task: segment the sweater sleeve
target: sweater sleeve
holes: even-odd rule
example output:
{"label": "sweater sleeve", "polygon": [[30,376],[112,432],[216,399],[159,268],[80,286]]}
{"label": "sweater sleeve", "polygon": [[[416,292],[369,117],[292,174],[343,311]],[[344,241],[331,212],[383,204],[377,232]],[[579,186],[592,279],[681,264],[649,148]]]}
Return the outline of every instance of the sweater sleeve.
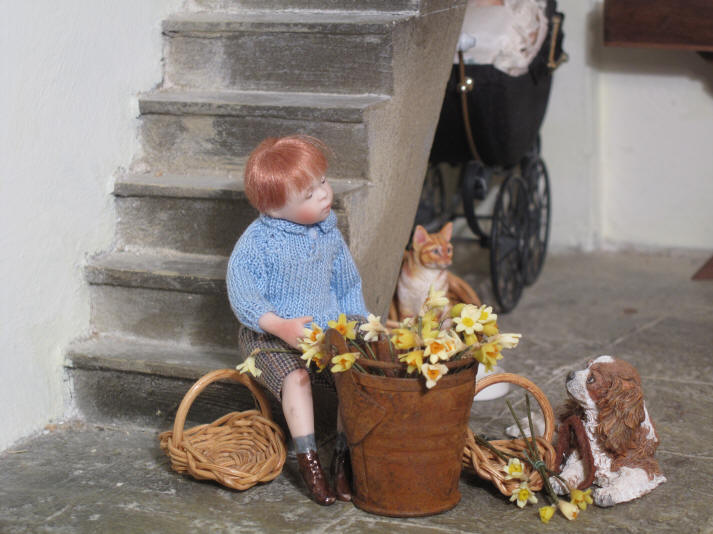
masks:
{"label": "sweater sleeve", "polygon": [[265,332],[259,327],[258,322],[261,316],[268,312],[275,311],[272,305],[265,297],[266,290],[267,270],[264,260],[265,256],[257,243],[252,239],[250,233],[245,233],[236,245],[229,259],[226,278],[227,291],[231,308],[240,322],[247,327],[257,332]]}
{"label": "sweater sleeve", "polygon": [[336,295],[340,313],[344,313],[348,315],[358,315],[366,317],[368,314],[363,297],[362,288],[362,282],[359,273],[349,250],[340,232],[338,235],[338,243],[339,249],[333,264],[331,283],[332,288]]}

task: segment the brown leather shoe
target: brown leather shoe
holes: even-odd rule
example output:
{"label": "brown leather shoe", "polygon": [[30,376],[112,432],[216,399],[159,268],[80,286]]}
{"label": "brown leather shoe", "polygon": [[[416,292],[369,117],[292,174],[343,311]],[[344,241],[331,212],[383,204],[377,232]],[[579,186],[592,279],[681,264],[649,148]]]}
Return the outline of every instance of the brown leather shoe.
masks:
{"label": "brown leather shoe", "polygon": [[352,501],[351,482],[351,464],[349,456],[349,450],[345,449],[340,451],[335,449],[332,458],[330,469],[330,473],[334,486],[337,499],[341,501]]}
{"label": "brown leather shoe", "polygon": [[332,505],[335,501],[335,495],[328,483],[325,477],[316,451],[311,450],[306,453],[297,454],[297,458],[300,472],[303,479],[312,497],[318,504],[325,505]]}

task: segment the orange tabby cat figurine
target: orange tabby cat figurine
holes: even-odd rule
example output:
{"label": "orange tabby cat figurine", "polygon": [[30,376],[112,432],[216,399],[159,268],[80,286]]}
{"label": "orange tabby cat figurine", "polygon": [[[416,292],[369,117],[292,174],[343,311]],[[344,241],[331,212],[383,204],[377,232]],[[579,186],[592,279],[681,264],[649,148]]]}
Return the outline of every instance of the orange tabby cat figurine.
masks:
{"label": "orange tabby cat figurine", "polygon": [[452,264],[453,247],[451,243],[453,224],[449,222],[437,233],[429,234],[422,225],[415,227],[412,243],[412,249],[405,252],[395,294],[392,301],[389,317],[390,321],[400,321],[407,317],[416,317],[432,286],[437,291],[445,292],[452,303],[461,302],[480,306],[481,302],[474,290],[461,278],[451,273],[446,269]]}

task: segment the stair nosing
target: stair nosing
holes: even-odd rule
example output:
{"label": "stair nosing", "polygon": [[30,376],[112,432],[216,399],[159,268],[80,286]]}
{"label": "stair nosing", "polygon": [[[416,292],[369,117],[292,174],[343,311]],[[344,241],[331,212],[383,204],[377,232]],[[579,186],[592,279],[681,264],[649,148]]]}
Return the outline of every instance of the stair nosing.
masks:
{"label": "stair nosing", "polygon": [[159,114],[194,115],[237,116],[335,122],[362,123],[367,110],[390,100],[391,96],[380,94],[351,94],[253,91],[201,91],[183,90],[176,88],[138,94],[139,108],[141,115]]}
{"label": "stair nosing", "polygon": [[174,350],[178,353],[186,354],[190,353],[203,354],[222,354],[227,356],[234,355],[236,364],[239,360],[239,353],[237,349],[233,350],[222,347],[180,345],[162,342],[109,334],[95,334],[90,337],[72,341],[66,349],[64,359],[64,366],[71,369],[127,372],[182,379],[195,379],[214,369],[219,368],[225,368],[225,364],[219,367],[214,360],[207,359],[199,360],[195,363],[180,361],[171,362],[160,358],[130,359],[107,355],[103,348],[101,343],[115,343],[125,349],[127,347],[145,351],[150,356],[152,346],[159,352],[164,352]]}
{"label": "stair nosing", "polygon": [[[227,266],[228,256],[209,255],[174,252],[167,254],[155,249],[146,248],[139,250],[112,250],[90,257],[84,267],[85,277],[90,285],[106,286],[131,287],[196,294],[220,294],[225,292],[225,282],[224,265]],[[204,272],[194,266],[185,270],[161,268],[161,260],[174,260],[170,265],[175,267],[175,262],[180,262],[181,258],[197,260],[198,265],[203,262]]]}
{"label": "stair nosing", "polygon": [[[181,174],[175,173],[127,173],[119,176],[115,181],[113,195],[120,197],[155,197],[197,199],[238,200],[246,199],[242,172],[238,171],[232,173],[219,175],[200,175],[196,173]],[[343,210],[344,197],[366,186],[369,182],[365,179],[330,178],[330,183],[335,193],[334,210]],[[203,187],[198,184],[186,185],[185,177],[195,177],[197,182],[203,180],[208,183]]]}
{"label": "stair nosing", "polygon": [[385,35],[391,32],[394,25],[413,18],[416,13],[407,11],[401,12],[360,11],[355,12],[336,10],[327,11],[305,10],[279,11],[271,10],[243,10],[235,12],[221,11],[208,11],[186,12],[174,14],[163,20],[162,29],[165,34],[225,34],[245,32],[320,33],[351,35]]}

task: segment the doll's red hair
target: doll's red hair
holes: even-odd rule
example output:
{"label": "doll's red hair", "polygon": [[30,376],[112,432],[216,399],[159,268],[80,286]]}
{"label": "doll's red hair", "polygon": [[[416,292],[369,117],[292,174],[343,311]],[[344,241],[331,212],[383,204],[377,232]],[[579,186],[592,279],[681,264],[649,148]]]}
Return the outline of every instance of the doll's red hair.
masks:
{"label": "doll's red hair", "polygon": [[309,187],[314,179],[324,175],[328,166],[327,157],[328,149],[325,144],[315,138],[301,135],[293,135],[280,138],[266,138],[251,153],[246,164],[245,173],[245,193],[252,206],[262,213],[274,209],[279,209],[287,202],[289,194],[293,191],[299,192]]}

